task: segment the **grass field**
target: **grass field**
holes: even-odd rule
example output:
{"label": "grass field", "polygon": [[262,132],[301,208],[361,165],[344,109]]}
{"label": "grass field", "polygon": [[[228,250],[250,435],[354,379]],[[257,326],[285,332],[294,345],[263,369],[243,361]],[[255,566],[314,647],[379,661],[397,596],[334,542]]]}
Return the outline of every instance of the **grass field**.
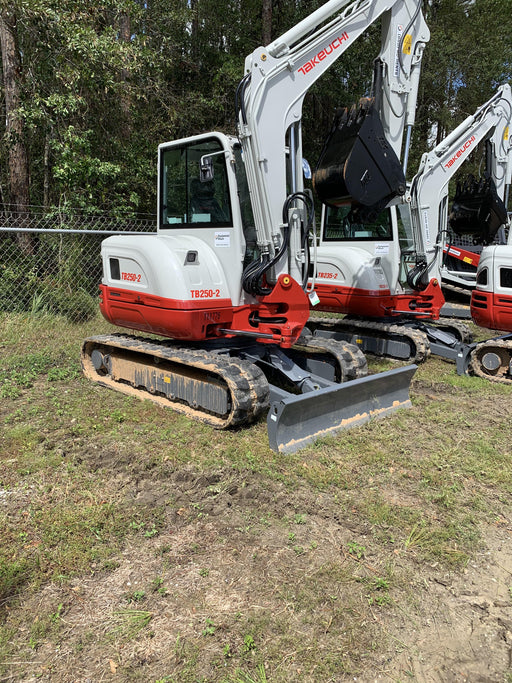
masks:
{"label": "grass field", "polygon": [[[79,361],[81,339],[108,329],[99,318],[84,326],[73,326],[57,318],[4,315],[0,318],[0,391],[1,459],[0,482],[0,681],[115,681],[258,683],[353,681],[512,681],[512,513],[512,388],[456,375],[454,365],[432,358],[417,371],[411,390],[413,408],[325,440],[293,455],[276,454],[268,448],[265,419],[245,430],[220,432],[159,407],[94,385],[82,377]],[[395,366],[372,363],[373,371]]]}

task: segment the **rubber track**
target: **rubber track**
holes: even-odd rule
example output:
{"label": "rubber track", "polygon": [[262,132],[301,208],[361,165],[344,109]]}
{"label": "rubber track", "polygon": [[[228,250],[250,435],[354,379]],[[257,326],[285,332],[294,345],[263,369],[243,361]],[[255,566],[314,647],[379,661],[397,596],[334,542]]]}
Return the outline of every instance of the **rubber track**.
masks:
{"label": "rubber track", "polygon": [[[497,340],[495,341],[483,342],[477,345],[475,349],[471,352],[468,369],[473,374],[492,382],[511,385],[512,379],[508,374],[509,370],[509,363],[512,356],[512,341]],[[480,359],[483,354],[489,352],[494,352],[501,358],[501,365],[496,372],[496,374],[489,374],[481,365]]]}
{"label": "rubber track", "polygon": [[459,341],[465,344],[473,343],[473,335],[471,330],[468,325],[461,321],[456,319],[441,318],[440,320],[432,323],[432,325],[450,333],[455,335]]}
{"label": "rubber track", "polygon": [[430,355],[430,348],[426,333],[400,325],[394,325],[376,322],[327,318],[309,318],[308,325],[314,330],[320,328],[335,332],[338,329],[355,334],[362,333],[374,336],[375,337],[384,334],[388,337],[409,343],[411,347],[411,354],[408,359],[403,359],[410,362],[421,363],[425,361]]}
{"label": "rubber track", "polygon": [[325,352],[334,357],[337,362],[340,376],[339,381],[344,382],[366,376],[368,373],[368,368],[366,358],[360,349],[354,344],[341,340],[333,340],[306,336],[300,338],[297,343],[291,348],[300,350],[303,349],[307,353],[316,352]]}
{"label": "rubber track", "polygon": [[[85,340],[82,347],[82,365],[85,376],[100,384],[143,399],[150,399],[161,405],[168,406],[181,413],[219,429],[235,427],[252,422],[269,407],[269,387],[265,376],[261,370],[252,363],[240,359],[214,353],[201,349],[190,349],[177,346],[168,341],[150,340],[134,336],[113,334],[96,336]],[[226,385],[226,392],[229,393],[231,408],[226,416],[215,415],[197,408],[161,395],[156,395],[147,390],[134,387],[101,375],[96,371],[90,359],[91,352],[95,348],[114,356],[116,352],[126,351],[148,356],[150,361],[147,365],[158,367],[152,359],[157,358],[190,368],[204,374],[201,381],[208,381],[213,376]]]}
{"label": "rubber track", "polygon": [[467,297],[468,301],[471,299],[471,291],[475,288],[476,284],[472,285],[468,282],[468,288],[465,288],[459,285],[451,284],[445,281],[442,284],[442,289],[460,295]]}

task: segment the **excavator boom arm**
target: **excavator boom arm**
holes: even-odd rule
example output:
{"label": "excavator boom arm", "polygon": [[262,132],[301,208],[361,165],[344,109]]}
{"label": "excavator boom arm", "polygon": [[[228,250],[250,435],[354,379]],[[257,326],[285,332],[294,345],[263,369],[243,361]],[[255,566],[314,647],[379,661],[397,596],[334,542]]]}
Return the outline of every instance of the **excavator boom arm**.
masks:
{"label": "excavator boom arm", "polygon": [[504,83],[493,96],[472,115],[468,117],[431,151],[423,155],[419,169],[411,184],[411,216],[416,235],[416,240],[431,266],[428,277],[441,279],[441,264],[445,234],[445,228],[448,218],[448,184],[462,165],[482,141],[489,140],[488,166],[487,171],[494,182],[499,196],[504,197],[505,185],[510,183],[510,170],[512,163],[512,154],[508,131],[512,122],[512,93],[509,85]]}
{"label": "excavator boom arm", "polygon": [[[382,17],[382,43],[379,58],[383,65],[381,108],[380,115],[383,120],[389,144],[400,154],[404,124],[414,121],[419,69],[423,49],[429,38],[429,32],[422,15],[420,0],[331,0],[268,46],[259,48],[247,57],[245,67],[246,76],[240,87],[240,110],[238,116],[238,127],[252,200],[259,248],[273,254],[282,242],[283,216],[283,202],[287,194],[287,154],[290,160],[292,193],[303,192],[301,124],[303,101],[306,93],[319,78],[369,26]],[[292,238],[287,260],[282,259],[274,277],[288,271],[296,280],[301,281],[299,240]]]}

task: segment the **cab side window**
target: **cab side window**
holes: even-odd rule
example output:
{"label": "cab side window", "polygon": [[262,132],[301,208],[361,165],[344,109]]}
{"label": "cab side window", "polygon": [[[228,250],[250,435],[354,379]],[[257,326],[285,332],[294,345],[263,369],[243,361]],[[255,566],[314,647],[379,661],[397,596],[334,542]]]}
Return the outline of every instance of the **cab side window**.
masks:
{"label": "cab side window", "polygon": [[[191,227],[203,227],[207,226],[224,227],[232,225],[232,215],[224,150],[218,140],[214,139],[192,144],[163,149],[160,163],[161,173],[160,183],[161,201],[160,224],[163,229],[187,225]],[[201,169],[206,157],[211,163],[211,169],[207,178]]]}
{"label": "cab side window", "polygon": [[504,288],[512,288],[512,269],[510,268],[500,267],[500,286]]}
{"label": "cab side window", "polygon": [[386,209],[379,213],[374,221],[361,223],[352,218],[351,206],[346,206],[334,207],[326,206],[323,239],[326,241],[357,241],[392,240],[392,227],[390,211]]}

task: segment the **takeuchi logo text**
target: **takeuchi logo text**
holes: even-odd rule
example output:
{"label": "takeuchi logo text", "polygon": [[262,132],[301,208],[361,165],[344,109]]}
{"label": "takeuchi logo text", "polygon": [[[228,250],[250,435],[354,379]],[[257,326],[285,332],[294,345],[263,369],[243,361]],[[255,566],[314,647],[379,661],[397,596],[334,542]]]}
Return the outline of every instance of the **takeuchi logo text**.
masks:
{"label": "takeuchi logo text", "polygon": [[446,168],[450,168],[461,155],[465,153],[470,146],[474,143],[476,139],[474,135],[466,141],[461,147],[448,161],[445,165]]}
{"label": "takeuchi logo text", "polygon": [[319,52],[310,60],[298,69],[298,71],[305,75],[317,66],[322,61],[342,45],[349,37],[347,32],[343,32],[343,34],[335,39],[326,47]]}

